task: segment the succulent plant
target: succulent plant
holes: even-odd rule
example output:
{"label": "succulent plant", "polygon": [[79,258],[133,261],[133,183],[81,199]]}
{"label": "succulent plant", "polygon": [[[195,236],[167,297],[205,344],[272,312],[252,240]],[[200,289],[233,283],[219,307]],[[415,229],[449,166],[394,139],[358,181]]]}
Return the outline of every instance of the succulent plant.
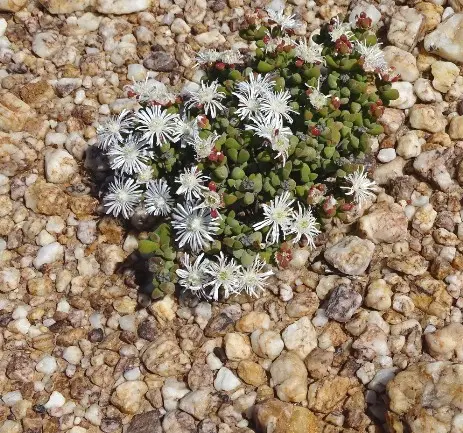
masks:
{"label": "succulent plant", "polygon": [[221,52],[209,50],[198,53],[197,62],[207,73],[197,89],[176,94],[161,83],[151,79],[129,86],[128,95],[138,99],[141,108],[133,112],[124,112],[99,127],[99,147],[107,154],[116,178],[104,199],[107,212],[129,218],[140,205],[156,219],[148,239],[140,240],[139,251],[148,261],[153,277],[153,298],[173,292],[177,283],[199,295],[215,299],[242,291],[254,296],[262,290],[271,271],[265,270],[265,263],[288,264],[291,244],[303,242],[311,248],[322,227],[321,220],[348,212],[353,206],[361,206],[373,195],[374,185],[358,162],[370,151],[372,137],[382,134],[384,130],[378,121],[388,103],[399,96],[390,83],[398,78],[388,66],[370,28],[371,20],[364,14],[360,15],[355,28],[337,18],[321,28],[319,34],[309,38],[295,38],[293,34],[298,25],[294,17],[284,15],[282,11],[260,10],[246,16],[240,35],[247,41],[254,41],[256,52],[248,56],[232,50]]}

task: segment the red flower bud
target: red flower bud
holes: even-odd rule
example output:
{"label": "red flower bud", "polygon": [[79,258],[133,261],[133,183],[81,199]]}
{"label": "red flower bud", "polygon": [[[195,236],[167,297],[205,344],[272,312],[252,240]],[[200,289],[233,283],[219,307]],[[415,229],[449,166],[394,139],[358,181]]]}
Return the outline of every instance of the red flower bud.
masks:
{"label": "red flower bud", "polygon": [[220,71],[223,71],[224,70],[226,66],[225,63],[221,62],[217,62],[215,65],[215,68]]}
{"label": "red flower bud", "polygon": [[270,40],[270,38],[267,34],[266,36],[264,36],[263,40],[264,44],[268,44]]}
{"label": "red flower bud", "polygon": [[222,152],[218,152],[217,154],[217,158],[218,162],[223,162],[225,158],[224,154]]}
{"label": "red flower bud", "polygon": [[301,68],[302,67],[304,63],[303,60],[299,59],[298,58],[295,62],[295,66],[298,68]]}
{"label": "red flower bud", "polygon": [[311,134],[315,136],[320,136],[321,134],[321,132],[319,128],[315,126],[311,128]]}
{"label": "red flower bud", "polygon": [[136,93],[134,91],[130,90],[127,92],[127,96],[130,98],[136,96]]}
{"label": "red flower bud", "polygon": [[210,181],[208,185],[208,189],[215,192],[217,190],[217,186],[215,182],[214,181]]}
{"label": "red flower bud", "polygon": [[211,209],[210,214],[212,218],[217,218],[219,214],[217,210],[215,209]]}

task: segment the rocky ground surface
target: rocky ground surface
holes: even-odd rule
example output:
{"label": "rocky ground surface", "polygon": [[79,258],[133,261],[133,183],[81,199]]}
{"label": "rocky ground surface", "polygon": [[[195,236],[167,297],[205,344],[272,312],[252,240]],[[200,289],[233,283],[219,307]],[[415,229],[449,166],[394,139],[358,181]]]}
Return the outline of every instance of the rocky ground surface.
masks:
{"label": "rocky ground surface", "polygon": [[303,21],[302,35],[338,13],[366,10],[382,28],[388,59],[403,76],[395,85],[401,96],[381,119],[388,134],[379,140],[373,177],[382,188],[375,203],[347,224],[333,223],[319,248],[310,255],[302,249],[294,254],[291,268],[278,274],[266,295],[257,300],[233,299],[226,305],[170,296],[151,304],[131,280],[114,271],[136,247],[136,237],[115,221],[102,215],[84,168],[101,169],[92,151],[98,120],[132,105],[123,88],[132,78],[143,79],[147,73],[178,87],[186,81],[198,81],[201,73],[192,68],[194,52],[202,46],[244,48],[236,32],[249,3],[244,0],[0,0],[0,131],[0,433],[112,433],[244,433],[254,431],[280,433],[318,433],[364,432],[463,433],[463,342],[463,228],[461,206],[463,178],[463,94],[463,5],[462,0],[404,1],[382,0],[374,5],[328,0],[292,0],[286,7]]}

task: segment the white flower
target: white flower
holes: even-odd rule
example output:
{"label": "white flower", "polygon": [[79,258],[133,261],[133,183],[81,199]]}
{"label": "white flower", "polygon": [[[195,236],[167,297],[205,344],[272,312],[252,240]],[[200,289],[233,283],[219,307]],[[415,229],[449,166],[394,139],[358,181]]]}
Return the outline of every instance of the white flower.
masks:
{"label": "white flower", "polygon": [[121,213],[124,218],[128,218],[133,214],[135,206],[141,201],[142,192],[139,188],[139,186],[134,179],[129,178],[129,179],[116,178],[109,186],[109,193],[104,198],[104,205],[106,208],[106,213],[114,215],[116,217]]}
{"label": "white flower", "polygon": [[248,295],[257,297],[259,292],[263,291],[266,285],[266,281],[274,272],[270,270],[266,271],[262,271],[266,264],[266,263],[262,261],[258,255],[257,255],[254,260],[253,264],[244,268],[240,276],[240,286],[238,290],[241,292],[243,289]]}
{"label": "white flower", "polygon": [[283,161],[283,165],[285,165],[287,157],[288,157],[288,153],[290,146],[289,136],[283,132],[277,130],[271,135],[273,136],[269,139],[272,150],[278,152],[277,157],[281,156]]}
{"label": "white flower", "polygon": [[212,118],[216,118],[217,111],[223,111],[225,108],[223,104],[219,102],[227,96],[223,92],[219,92],[218,89],[219,84],[216,80],[209,85],[204,82],[200,83],[200,89],[196,91],[190,91],[188,94],[189,98],[184,105],[187,110],[193,106],[202,107],[206,115],[210,114]]}
{"label": "white flower", "polygon": [[244,94],[252,93],[257,96],[265,95],[273,90],[275,83],[272,79],[270,74],[263,75],[259,74],[254,74],[252,71],[248,76],[248,81],[242,81],[237,83],[236,88],[236,92]]}
{"label": "white flower", "polygon": [[302,24],[295,19],[295,15],[291,15],[289,16],[285,15],[283,9],[277,11],[268,7],[266,10],[270,21],[271,20],[281,27],[281,29],[285,31],[290,29],[293,30],[297,28]]}
{"label": "white flower", "polygon": [[290,228],[289,233],[297,235],[293,238],[293,243],[299,242],[304,235],[307,240],[308,245],[315,249],[314,238],[321,232],[318,228],[316,218],[313,216],[311,208],[303,208],[298,202],[298,211],[294,213],[293,220]]}
{"label": "white flower", "polygon": [[97,139],[98,147],[104,150],[106,150],[119,142],[123,140],[122,134],[126,134],[129,133],[131,124],[130,120],[127,118],[129,113],[127,110],[123,110],[119,115],[111,117],[104,123],[98,126],[96,131],[98,136]]}
{"label": "white flower", "polygon": [[275,51],[279,45],[287,46],[291,46],[294,45],[294,40],[289,37],[286,36],[282,37],[278,36],[276,37],[272,37],[271,33],[267,31],[266,37],[267,35],[268,39],[265,43],[265,45],[264,49],[266,53],[271,53],[275,52]]}
{"label": "white flower", "polygon": [[281,135],[292,135],[291,129],[288,127],[284,127],[282,123],[282,119],[274,118],[269,120],[260,113],[255,116],[250,117],[250,119],[253,123],[245,125],[245,130],[253,131],[258,136],[262,138],[270,140],[278,133]]}
{"label": "white flower", "polygon": [[134,93],[137,97],[138,101],[143,102],[149,102],[154,101],[164,105],[166,104],[175,102],[176,98],[175,94],[168,90],[164,83],[151,79],[148,77],[143,81],[136,81],[134,80],[133,84],[126,86],[128,90]]}
{"label": "white flower", "polygon": [[330,26],[330,37],[333,42],[336,42],[342,35],[346,36],[348,40],[353,40],[351,39],[355,36],[351,30],[351,26],[349,22],[344,23],[340,21],[339,16],[332,19]]}
{"label": "white flower", "polygon": [[196,66],[217,62],[220,58],[221,53],[216,51],[215,49],[206,49],[197,53],[195,60],[196,60]]}
{"label": "white flower", "polygon": [[190,119],[186,116],[177,119],[176,126],[176,134],[177,138],[182,138],[184,139],[194,137],[199,134],[198,119],[195,117]]}
{"label": "white flower", "polygon": [[211,210],[211,217],[215,219],[219,216],[217,210],[223,206],[223,200],[221,195],[215,191],[205,190],[203,193],[203,202],[194,208],[196,209],[201,208],[207,208]]}
{"label": "white flower", "polygon": [[219,289],[223,287],[225,299],[227,298],[232,294],[236,293],[238,288],[239,288],[241,275],[241,267],[237,265],[234,259],[227,260],[222,251],[218,258],[218,262],[210,262],[209,266],[205,273],[211,276],[211,281],[206,285],[212,286],[210,297],[217,301],[219,293]]}
{"label": "white flower", "polygon": [[176,194],[185,194],[188,201],[190,201],[194,198],[203,198],[204,192],[208,188],[204,186],[204,182],[209,178],[203,175],[201,171],[196,168],[198,167],[193,167],[189,169],[185,168],[183,173],[180,174],[178,178],[175,179],[175,182],[180,184],[180,187],[177,189]]}
{"label": "white flower", "polygon": [[312,86],[307,85],[307,87],[312,91],[309,95],[309,100],[313,107],[318,110],[322,108],[327,105],[329,97],[330,96],[324,95],[321,91],[320,93],[319,89]]}
{"label": "white flower", "polygon": [[178,203],[172,214],[172,227],[176,230],[177,234],[175,239],[179,244],[181,249],[186,243],[192,251],[195,252],[202,250],[207,245],[207,241],[211,242],[214,240],[212,236],[218,231],[219,223],[211,218],[210,211],[204,208],[199,209],[195,209],[198,203],[188,202],[184,205]]}
{"label": "white flower", "polygon": [[289,231],[293,217],[293,211],[291,206],[295,200],[291,196],[289,192],[285,191],[283,194],[270,201],[270,204],[263,204],[264,220],[253,225],[254,229],[259,230],[270,225],[270,229],[266,236],[266,241],[268,245],[272,245],[278,243],[280,238],[280,228],[283,232],[283,238],[285,238]]}
{"label": "white flower", "polygon": [[113,170],[120,170],[121,173],[126,173],[130,175],[138,173],[145,170],[151,156],[152,156],[151,152],[146,149],[146,144],[142,142],[136,137],[131,135],[126,140],[124,144],[117,144],[110,148],[107,154],[110,160],[110,165]]}
{"label": "white flower", "polygon": [[260,95],[253,92],[252,90],[248,92],[232,92],[238,99],[238,108],[235,112],[241,120],[243,120],[259,112],[260,105],[259,98]]}
{"label": "white flower", "polygon": [[380,47],[380,44],[376,44],[369,46],[367,46],[366,42],[358,42],[354,45],[356,50],[360,55],[363,60],[363,69],[367,72],[372,72],[385,73],[389,70],[389,66]]}
{"label": "white flower", "polygon": [[345,179],[352,186],[340,188],[347,190],[346,195],[353,195],[354,202],[358,204],[360,208],[371,198],[375,197],[374,191],[376,190],[376,183],[368,179],[367,174],[364,170],[364,167],[346,176]]}
{"label": "white flower", "polygon": [[170,189],[167,183],[164,179],[157,179],[149,182],[147,190],[145,194],[145,205],[147,213],[156,216],[160,215],[165,216],[169,214],[172,208],[174,201],[170,194]]}
{"label": "white flower", "polygon": [[290,123],[294,122],[288,113],[296,113],[296,111],[289,107],[289,103],[291,98],[290,92],[287,90],[283,90],[278,92],[268,92],[262,100],[261,109],[262,112],[270,123],[273,119],[286,119]]}
{"label": "white flower", "polygon": [[220,60],[224,63],[229,65],[233,65],[238,64],[243,62],[243,55],[237,50],[227,50],[223,52],[222,52],[220,56]]}
{"label": "white flower", "polygon": [[175,271],[179,279],[178,283],[186,290],[189,290],[198,296],[204,296],[204,287],[209,281],[209,277],[206,272],[209,266],[210,261],[206,259],[202,262],[205,253],[201,253],[195,260],[193,264],[191,264],[189,255],[185,253],[181,261],[183,268]]}
{"label": "white flower", "polygon": [[198,135],[193,137],[187,138],[187,143],[193,147],[196,153],[196,160],[200,160],[206,158],[210,155],[219,136],[215,131],[206,138],[202,138]]}
{"label": "white flower", "polygon": [[136,115],[138,126],[135,128],[143,133],[142,138],[154,145],[155,143],[160,146],[169,141],[177,141],[178,139],[176,135],[177,125],[179,117],[177,114],[168,113],[167,111],[158,106],[154,106],[139,111]]}
{"label": "white flower", "polygon": [[325,60],[322,54],[323,46],[315,43],[310,44],[305,37],[296,42],[294,50],[297,57],[304,61],[304,62],[312,64],[317,63],[325,65]]}
{"label": "white flower", "polygon": [[147,166],[139,172],[137,174],[137,183],[142,184],[146,184],[153,179],[153,170],[151,166]]}

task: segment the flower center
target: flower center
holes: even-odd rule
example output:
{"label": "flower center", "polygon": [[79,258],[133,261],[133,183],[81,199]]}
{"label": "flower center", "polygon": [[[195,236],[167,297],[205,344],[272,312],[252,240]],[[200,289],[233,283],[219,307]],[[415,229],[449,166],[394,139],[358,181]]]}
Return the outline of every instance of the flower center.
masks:
{"label": "flower center", "polygon": [[189,229],[192,231],[200,231],[202,228],[202,219],[197,217],[192,217],[188,225]]}

